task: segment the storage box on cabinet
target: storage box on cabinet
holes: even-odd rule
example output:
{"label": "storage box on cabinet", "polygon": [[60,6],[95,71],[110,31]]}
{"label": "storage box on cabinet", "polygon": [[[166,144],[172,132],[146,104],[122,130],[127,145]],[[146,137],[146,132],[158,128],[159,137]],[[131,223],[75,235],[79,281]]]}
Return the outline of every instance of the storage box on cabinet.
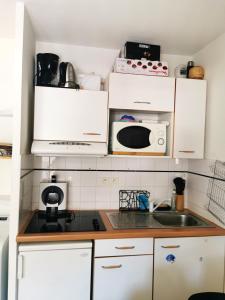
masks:
{"label": "storage box on cabinet", "polygon": [[115,73],[111,73],[109,80],[109,108],[118,109],[142,110],[145,111],[155,111],[174,112],[174,102],[175,82],[175,78],[167,78],[152,76],[136,75]]}
{"label": "storage box on cabinet", "polygon": [[206,99],[206,80],[197,80],[185,79],[177,78],[176,81],[175,113],[174,138],[174,158],[195,158],[200,159],[204,157],[204,147],[205,125]]}
{"label": "storage box on cabinet", "polygon": [[223,292],[224,276],[224,237],[220,237],[201,237],[179,238],[165,238],[155,239],[154,262],[154,300],[173,300],[177,299],[182,300],[187,300],[194,293],[212,291]]}
{"label": "storage box on cabinet", "polygon": [[44,87],[35,87],[35,107],[34,130],[34,140],[47,140],[72,141],[107,142],[108,106],[108,93],[104,91],[91,91],[81,90],[77,91],[73,89]]}

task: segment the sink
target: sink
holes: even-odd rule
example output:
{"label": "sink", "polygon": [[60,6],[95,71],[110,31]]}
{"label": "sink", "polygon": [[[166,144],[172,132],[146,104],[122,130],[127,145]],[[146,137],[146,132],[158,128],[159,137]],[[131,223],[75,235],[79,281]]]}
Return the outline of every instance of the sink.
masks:
{"label": "sink", "polygon": [[202,227],[209,226],[208,223],[207,223],[201,219],[189,213],[185,214],[175,213],[162,213],[160,214],[158,213],[153,216],[155,220],[156,220],[161,224],[165,226],[182,227],[192,227],[190,226],[197,227]]}
{"label": "sink", "polygon": [[156,212],[152,213],[142,212],[107,212],[107,216],[111,224],[114,229],[129,229],[160,228],[172,228],[177,227],[175,228],[194,227],[212,227],[212,225],[198,217],[187,212],[183,213],[175,212]]}

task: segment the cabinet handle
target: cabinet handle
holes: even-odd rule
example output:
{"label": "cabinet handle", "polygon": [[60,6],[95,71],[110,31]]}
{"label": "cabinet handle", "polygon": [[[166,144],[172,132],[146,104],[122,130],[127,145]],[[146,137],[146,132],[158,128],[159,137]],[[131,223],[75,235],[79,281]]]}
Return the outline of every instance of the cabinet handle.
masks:
{"label": "cabinet handle", "polygon": [[126,250],[133,249],[136,247],[134,246],[120,246],[122,247],[116,246],[115,249],[122,250]]}
{"label": "cabinet handle", "polygon": [[169,245],[167,246],[161,246],[161,248],[167,249],[171,249],[180,248],[180,245]]}
{"label": "cabinet handle", "polygon": [[143,104],[151,104],[151,102],[147,101],[135,101],[132,103]]}
{"label": "cabinet handle", "polygon": [[195,153],[195,151],[193,150],[181,150],[178,152],[183,153]]}
{"label": "cabinet handle", "polygon": [[103,269],[115,269],[123,267],[122,266],[122,264],[118,264],[120,265],[112,265],[106,266],[102,266]]}
{"label": "cabinet handle", "polygon": [[86,132],[82,134],[85,135],[89,135],[96,136],[100,136],[101,134],[100,133],[90,132]]}
{"label": "cabinet handle", "polygon": [[23,257],[24,256],[20,255],[18,257],[18,266],[17,277],[18,279],[22,279],[23,277]]}

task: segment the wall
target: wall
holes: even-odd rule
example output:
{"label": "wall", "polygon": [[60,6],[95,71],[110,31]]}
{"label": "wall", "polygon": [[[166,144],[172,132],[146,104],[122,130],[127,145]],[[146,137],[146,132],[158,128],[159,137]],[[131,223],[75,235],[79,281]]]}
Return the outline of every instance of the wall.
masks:
{"label": "wall", "polygon": [[151,200],[156,201],[170,199],[173,187],[173,178],[177,176],[182,176],[186,177],[187,164],[187,160],[181,160],[180,164],[176,164],[174,159],[140,158],[115,158],[111,157],[103,158],[81,158],[77,157],[69,158],[62,157],[58,158],[35,158],[34,163],[34,167],[40,169],[34,171],[33,186],[33,209],[38,209],[40,186],[40,181],[49,181],[52,175],[57,175],[58,180],[68,182],[68,209],[119,209],[119,190],[141,190],[148,190],[151,194]]}
{"label": "wall", "polygon": [[[13,90],[14,79],[13,81],[14,67],[14,39],[0,38],[0,95],[1,93],[0,102],[0,143],[12,143],[12,112],[14,96],[13,94],[14,88]],[[0,159],[0,195],[10,195],[11,191],[11,160],[4,160]]]}
{"label": "wall", "polygon": [[[33,90],[33,65],[35,49],[35,39],[30,20],[22,2],[16,2],[16,26],[15,49],[15,96],[13,128],[13,170],[11,211],[10,220],[9,249],[9,285],[8,290],[9,292],[8,299],[13,300],[17,299],[17,278],[16,274],[17,270],[17,250],[16,235],[18,234],[19,226],[19,222],[27,210],[31,209],[31,193],[32,189],[27,187],[32,185],[31,181],[27,179],[28,186],[23,183],[32,168],[32,158],[28,154],[30,151],[30,146],[32,130]],[[24,206],[24,199],[26,199],[29,198],[29,203]],[[25,194],[29,196],[24,197]]]}

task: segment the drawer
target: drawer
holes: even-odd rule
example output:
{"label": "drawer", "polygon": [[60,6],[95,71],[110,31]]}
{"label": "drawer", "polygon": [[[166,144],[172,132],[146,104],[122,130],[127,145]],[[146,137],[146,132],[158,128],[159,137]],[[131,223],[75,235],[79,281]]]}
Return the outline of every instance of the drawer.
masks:
{"label": "drawer", "polygon": [[135,238],[131,239],[112,239],[96,240],[95,243],[95,257],[117,256],[137,255],[146,254],[153,254],[153,238]]}

